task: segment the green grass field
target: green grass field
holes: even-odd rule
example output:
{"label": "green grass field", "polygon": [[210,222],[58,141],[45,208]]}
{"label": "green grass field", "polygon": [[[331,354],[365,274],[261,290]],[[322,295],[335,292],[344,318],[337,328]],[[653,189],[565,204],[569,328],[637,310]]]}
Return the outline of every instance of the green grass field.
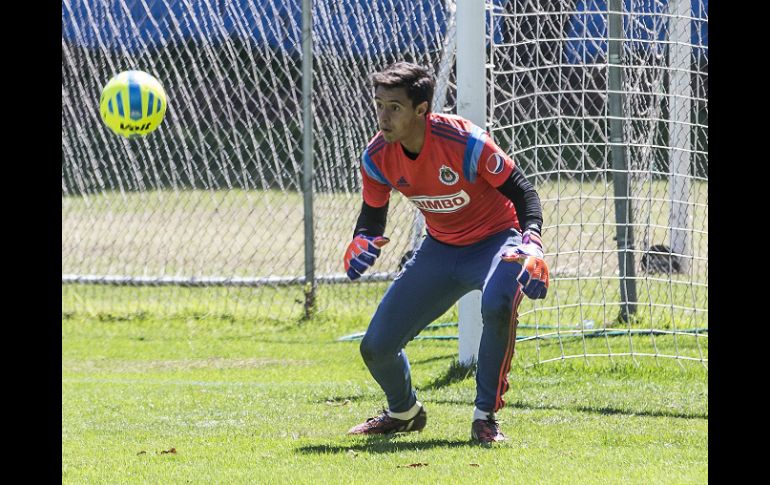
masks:
{"label": "green grass field", "polygon": [[[511,441],[490,450],[469,443],[474,381],[450,371],[458,350],[455,340],[415,340],[408,347],[414,382],[429,413],[429,426],[420,434],[370,439],[346,437],[345,430],[377,412],[386,402],[358,354],[358,341],[337,341],[339,337],[366,329],[371,308],[351,310],[343,298],[334,299],[334,287],[328,289],[329,306],[310,320],[299,321],[295,315],[270,319],[249,317],[249,312],[211,313],[192,307],[190,294],[156,289],[134,289],[123,301],[114,294],[128,289],[112,289],[105,293],[80,292],[76,286],[63,288],[62,339],[62,483],[579,483],[705,483],[708,479],[708,370],[699,362],[645,357],[583,358],[532,365],[535,354],[583,354],[610,344],[628,348],[629,338],[536,340],[519,341],[509,380],[511,385],[500,420]],[[707,342],[659,336],[653,345],[649,336],[639,339],[636,352],[656,347],[707,356]],[[148,298],[156,291],[157,307],[148,306],[138,313],[127,302],[136,297]],[[101,295],[113,302],[110,307],[93,295]],[[519,335],[532,334],[532,329],[520,329]],[[448,313],[441,321],[456,318]]]}
{"label": "green grass field", "polygon": [[[365,368],[356,341],[337,341],[342,337],[363,331],[385,288],[385,284],[319,285],[315,317],[305,321],[303,288],[219,288],[62,286],[62,483],[583,483],[705,483],[708,478],[708,385],[707,184],[693,183],[693,266],[689,275],[638,275],[638,311],[632,323],[619,324],[617,261],[611,184],[568,181],[540,184],[553,279],[547,300],[523,303],[506,407],[500,417],[510,442],[489,451],[469,444],[474,381],[453,368],[457,353],[456,327],[430,329],[408,346],[414,382],[429,413],[429,427],[421,434],[367,440],[345,436],[345,431],[385,406],[384,396]],[[62,200],[62,272],[87,274],[276,276],[303,274],[301,196],[295,193],[232,190],[107,194]],[[316,194],[317,275],[341,272],[339,258],[358,212],[358,195]],[[656,182],[638,188],[636,249],[667,241],[666,183]],[[409,241],[413,214],[407,200],[395,195],[389,218],[390,247],[378,263],[381,271],[394,271]],[[583,321],[616,334],[579,333]],[[682,332],[699,328],[697,335],[645,333],[651,329]],[[437,322],[457,322],[456,309]]]}

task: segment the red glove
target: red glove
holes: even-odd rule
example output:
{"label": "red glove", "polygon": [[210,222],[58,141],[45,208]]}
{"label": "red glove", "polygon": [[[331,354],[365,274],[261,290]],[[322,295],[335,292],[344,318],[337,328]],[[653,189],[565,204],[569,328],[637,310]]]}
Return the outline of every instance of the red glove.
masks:
{"label": "red glove", "polygon": [[546,296],[549,285],[549,269],[543,257],[542,243],[540,239],[536,234],[525,231],[523,236],[522,245],[512,248],[504,252],[500,257],[504,261],[521,266],[517,273],[517,280],[522,286],[522,290],[530,299],[542,299]]}
{"label": "red glove", "polygon": [[389,238],[382,236],[375,237],[358,234],[353,239],[348,246],[345,252],[344,259],[344,267],[348,277],[352,280],[358,279],[367,269],[373,265],[377,257],[380,255],[382,247],[389,242]]}

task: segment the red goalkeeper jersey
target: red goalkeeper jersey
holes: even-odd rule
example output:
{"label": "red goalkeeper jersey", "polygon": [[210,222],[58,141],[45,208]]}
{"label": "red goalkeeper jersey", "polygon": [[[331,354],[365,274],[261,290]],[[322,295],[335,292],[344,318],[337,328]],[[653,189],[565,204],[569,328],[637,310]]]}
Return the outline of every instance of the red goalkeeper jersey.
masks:
{"label": "red goalkeeper jersey", "polygon": [[431,113],[426,116],[424,147],[414,161],[405,154],[399,142],[387,143],[380,132],[372,139],[362,155],[363,197],[367,205],[380,208],[389,201],[391,189],[396,189],[413,202],[424,214],[429,235],[440,241],[452,245],[469,245],[508,228],[521,229],[513,203],[496,189],[509,177],[515,166],[513,160],[498,147],[486,132],[466,119],[458,116]]}

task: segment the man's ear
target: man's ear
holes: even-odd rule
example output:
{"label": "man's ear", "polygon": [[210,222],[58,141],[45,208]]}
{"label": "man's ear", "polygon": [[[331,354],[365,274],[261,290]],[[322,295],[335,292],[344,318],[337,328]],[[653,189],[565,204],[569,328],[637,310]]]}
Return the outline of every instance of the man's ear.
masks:
{"label": "man's ear", "polygon": [[415,111],[418,116],[423,116],[427,113],[428,109],[428,102],[426,101],[421,102],[423,103],[418,104]]}

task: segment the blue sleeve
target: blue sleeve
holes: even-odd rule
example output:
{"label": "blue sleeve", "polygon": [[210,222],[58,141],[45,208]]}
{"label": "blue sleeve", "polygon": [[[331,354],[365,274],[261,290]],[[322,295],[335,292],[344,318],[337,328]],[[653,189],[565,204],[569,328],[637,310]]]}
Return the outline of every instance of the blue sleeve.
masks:
{"label": "blue sleeve", "polygon": [[463,160],[463,170],[465,178],[472,183],[476,181],[478,170],[478,162],[486,142],[487,135],[482,129],[474,125],[467,142]]}

